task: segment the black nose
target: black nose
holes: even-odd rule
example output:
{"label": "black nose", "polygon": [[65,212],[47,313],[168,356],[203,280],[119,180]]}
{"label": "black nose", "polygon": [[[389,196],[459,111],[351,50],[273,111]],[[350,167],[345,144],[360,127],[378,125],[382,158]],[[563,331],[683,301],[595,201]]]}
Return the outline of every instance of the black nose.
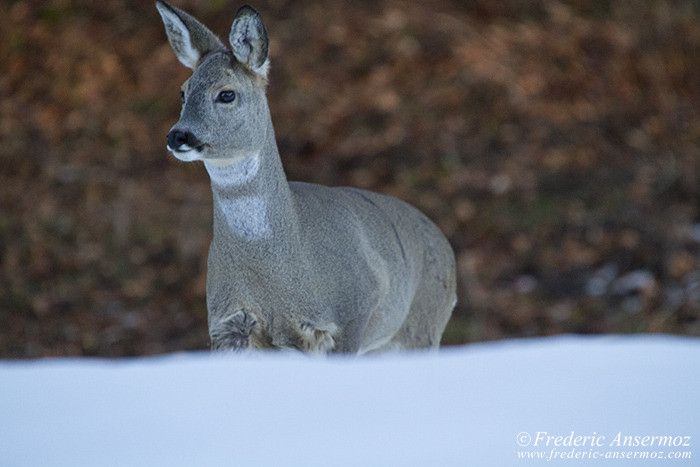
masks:
{"label": "black nose", "polygon": [[[202,146],[202,144],[190,131],[172,130],[167,136],[167,143],[169,148],[174,151],[196,149]],[[187,148],[183,148],[183,146],[187,146]]]}

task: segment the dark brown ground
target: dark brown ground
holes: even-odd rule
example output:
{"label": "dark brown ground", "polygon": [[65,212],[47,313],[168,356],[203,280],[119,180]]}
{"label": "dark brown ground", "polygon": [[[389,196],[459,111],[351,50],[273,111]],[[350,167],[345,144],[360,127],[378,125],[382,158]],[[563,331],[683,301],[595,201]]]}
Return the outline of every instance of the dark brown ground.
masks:
{"label": "dark brown ground", "polygon": [[[696,1],[524,1],[271,1],[254,3],[264,16],[271,38],[272,69],[269,95],[281,153],[290,178],[332,185],[352,185],[397,196],[419,207],[440,225],[457,251],[461,300],[444,338],[445,344],[564,333],[669,333],[700,336],[700,3]],[[175,59],[152,1],[5,1],[0,4],[0,269],[0,358],[60,355],[125,356],[207,348],[205,270],[211,220],[211,194],[203,167],[179,163],[165,152],[165,136],[180,112],[179,86],[189,74]],[[195,14],[225,39],[239,3],[222,0],[182,1],[176,4]]]}

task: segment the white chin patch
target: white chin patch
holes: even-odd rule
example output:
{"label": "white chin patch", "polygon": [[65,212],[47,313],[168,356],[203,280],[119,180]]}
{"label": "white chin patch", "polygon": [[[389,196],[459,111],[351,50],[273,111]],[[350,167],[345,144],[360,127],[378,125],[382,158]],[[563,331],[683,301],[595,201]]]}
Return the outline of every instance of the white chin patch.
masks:
{"label": "white chin patch", "polygon": [[178,150],[174,150],[167,145],[167,149],[178,159],[185,162],[189,162],[203,159],[201,152],[194,148],[190,147],[186,145],[182,145]]}

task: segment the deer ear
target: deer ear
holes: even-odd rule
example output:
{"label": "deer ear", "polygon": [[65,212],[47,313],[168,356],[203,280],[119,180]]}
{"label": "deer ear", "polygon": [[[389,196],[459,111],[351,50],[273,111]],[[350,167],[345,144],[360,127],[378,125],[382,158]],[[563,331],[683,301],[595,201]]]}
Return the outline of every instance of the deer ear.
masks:
{"label": "deer ear", "polygon": [[225,48],[222,42],[209,29],[187,13],[161,0],[156,0],[156,6],[164,23],[168,39],[179,61],[186,66],[192,69],[196,67],[201,57],[212,51]]}
{"label": "deer ear", "polygon": [[261,17],[257,11],[251,7],[246,5],[239,9],[233,22],[229,38],[233,53],[237,60],[254,72],[266,77],[269,67],[268,52],[269,42],[267,33]]}

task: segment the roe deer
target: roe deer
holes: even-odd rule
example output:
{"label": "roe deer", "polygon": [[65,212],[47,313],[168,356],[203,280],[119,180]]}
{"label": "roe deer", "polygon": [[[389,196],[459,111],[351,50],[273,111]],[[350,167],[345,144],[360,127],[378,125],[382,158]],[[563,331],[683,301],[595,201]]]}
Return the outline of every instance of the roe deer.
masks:
{"label": "roe deer", "polygon": [[229,32],[230,51],[210,30],[188,14],[162,1],[155,2],[164,23],[167,36],[179,61],[194,71],[181,90],[183,106],[180,118],[167,136],[168,149],[181,161],[202,160],[212,181],[214,218],[213,235],[208,258],[207,289],[208,322],[212,349],[234,350],[276,348],[325,353],[329,352],[362,353],[390,349],[437,348],[456,301],[455,259],[451,247],[438,228],[419,211],[398,199],[350,187],[331,187],[287,181],[279,155],[265,92],[269,65],[267,33],[259,14],[247,5],[239,9]]}

